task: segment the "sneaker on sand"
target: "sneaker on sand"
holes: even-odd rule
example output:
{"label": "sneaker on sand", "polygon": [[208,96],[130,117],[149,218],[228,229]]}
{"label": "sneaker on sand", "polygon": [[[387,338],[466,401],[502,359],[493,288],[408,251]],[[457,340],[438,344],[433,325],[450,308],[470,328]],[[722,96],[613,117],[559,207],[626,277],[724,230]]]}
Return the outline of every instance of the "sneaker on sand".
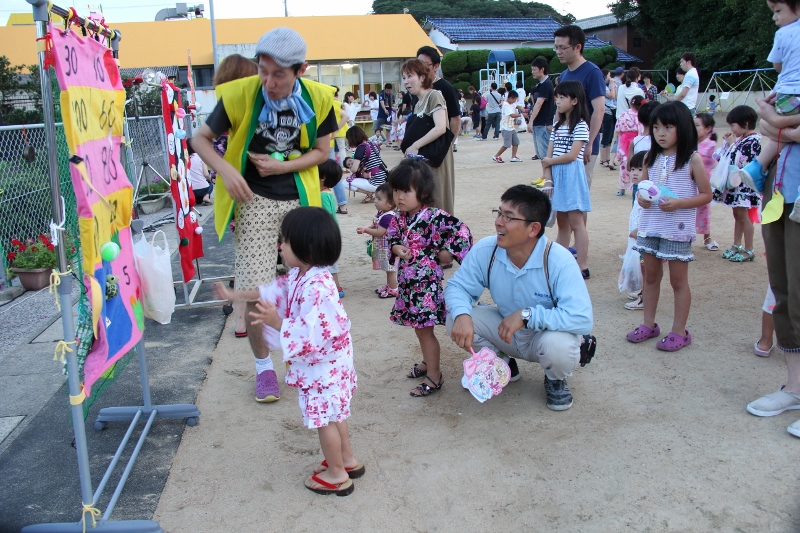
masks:
{"label": "sneaker on sand", "polygon": [[504,163],[504,161],[502,158],[502,157],[497,156],[493,156],[492,159],[494,162],[499,163]]}
{"label": "sneaker on sand", "polygon": [[781,390],[766,395],[754,401],[747,405],[747,411],[753,415],[765,417],[778,415],[788,410],[800,409],[800,396],[794,393],[783,391],[781,386]]}
{"label": "sneaker on sand", "polygon": [[800,437],[800,420],[799,420],[787,427],[787,431],[792,435],[798,437]]}
{"label": "sneaker on sand", "polygon": [[636,301],[633,301],[629,302],[624,305],[625,309],[630,310],[643,310],[643,300],[641,296],[639,296]]}
{"label": "sneaker on sand", "polygon": [[640,289],[639,291],[635,291],[631,292],[626,296],[630,300],[638,300],[641,295],[642,291]]}
{"label": "sneaker on sand", "polygon": [[510,162],[522,162],[522,159],[521,159],[517,157],[512,157],[511,159],[510,157]]}
{"label": "sneaker on sand", "polygon": [[276,401],[280,399],[280,391],[277,376],[274,370],[267,370],[257,374],[255,384],[255,394],[257,402],[263,402],[267,403]]}
{"label": "sneaker on sand", "polygon": [[538,188],[542,188],[543,187],[545,182],[544,178],[540,178],[537,180],[533,180],[531,181],[531,185]]}
{"label": "sneaker on sand", "polygon": [[550,380],[546,375],[544,383],[547,399],[546,407],[556,411],[561,411],[569,409],[573,403],[573,398],[567,384],[566,379],[562,380]]}

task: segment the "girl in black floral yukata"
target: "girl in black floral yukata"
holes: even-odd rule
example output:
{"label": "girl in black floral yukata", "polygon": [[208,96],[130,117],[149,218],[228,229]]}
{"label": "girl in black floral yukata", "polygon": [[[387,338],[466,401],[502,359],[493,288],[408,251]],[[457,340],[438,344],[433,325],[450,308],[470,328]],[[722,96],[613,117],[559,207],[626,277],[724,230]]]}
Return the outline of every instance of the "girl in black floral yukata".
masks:
{"label": "girl in black floral yukata", "polygon": [[388,243],[393,258],[397,255],[401,260],[398,273],[398,296],[390,316],[393,323],[414,328],[422,350],[423,362],[413,366],[407,378],[425,378],[410,394],[415,397],[426,396],[441,388],[444,380],[439,368],[440,346],[434,334],[434,326],[445,324],[446,312],[442,286],[443,274],[442,265],[451,264],[454,258],[461,262],[472,245],[472,238],[469,228],[462,222],[443,210],[433,207],[435,186],[433,173],[425,162],[415,159],[405,159],[389,173],[388,181],[393,190],[393,198],[398,210],[398,214],[387,229]]}

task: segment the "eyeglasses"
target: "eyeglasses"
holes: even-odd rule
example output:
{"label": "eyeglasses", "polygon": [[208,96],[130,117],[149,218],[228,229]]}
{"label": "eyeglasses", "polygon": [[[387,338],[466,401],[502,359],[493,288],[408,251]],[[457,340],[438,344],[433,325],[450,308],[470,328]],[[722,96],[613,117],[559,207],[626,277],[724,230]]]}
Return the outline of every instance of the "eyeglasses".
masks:
{"label": "eyeglasses", "polygon": [[562,51],[562,52],[574,47],[575,46],[563,45],[558,45],[553,47],[553,50],[557,52]]}
{"label": "eyeglasses", "polygon": [[495,217],[495,219],[500,218],[506,223],[510,223],[512,221],[521,221],[529,223],[535,222],[526,219],[508,216],[503,213],[498,209],[492,209],[492,213]]}

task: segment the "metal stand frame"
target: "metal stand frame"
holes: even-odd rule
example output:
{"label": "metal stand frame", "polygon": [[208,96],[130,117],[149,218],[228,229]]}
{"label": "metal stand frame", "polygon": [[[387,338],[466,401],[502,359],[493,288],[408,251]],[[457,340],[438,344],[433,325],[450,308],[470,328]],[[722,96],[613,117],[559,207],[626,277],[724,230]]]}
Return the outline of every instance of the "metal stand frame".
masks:
{"label": "metal stand frame", "polygon": [[[23,528],[23,533],[82,532],[90,528],[94,532],[104,533],[119,532],[163,533],[158,522],[147,520],[109,521],[112,513],[155,418],[187,418],[188,425],[195,425],[200,414],[195,405],[171,405],[155,406],[151,404],[144,345],[143,339],[137,346],[142,383],[144,406],[108,408],[100,411],[104,418],[100,423],[104,425],[106,421],[132,420],[129,427],[96,490],[93,493],[82,403],[70,405],[75,443],[83,509],[81,521],[68,523],[37,524]],[[48,147],[48,162],[54,220],[63,224],[65,218],[62,206],[57,157],[52,92],[49,75],[49,69],[45,68],[43,50],[39,55],[40,76],[46,140]],[[117,485],[105,512],[95,525],[87,508],[92,508],[99,499],[130,438],[143,414],[146,418],[146,423]],[[58,287],[58,297],[62,307],[61,319],[65,339],[74,339],[75,325],[72,313],[72,278],[64,275]],[[26,0],[32,5],[38,39],[44,38],[48,30],[49,11],[63,17],[69,16],[67,10],[56,6],[48,7],[48,0]],[[75,352],[66,352],[69,394],[74,397],[81,394],[77,358]],[[69,266],[64,245],[65,231],[59,226],[54,237],[58,237],[57,255],[59,272],[66,272]],[[97,27],[91,21],[80,21],[112,39],[112,47],[116,53],[121,34]]]}
{"label": "metal stand frame", "polygon": [[[724,71],[714,72],[709,80],[705,91],[698,100],[696,109],[701,109],[700,105],[706,101],[708,97],[708,92],[712,84],[717,81],[715,88],[719,94],[726,91],[720,91],[719,83],[717,79],[719,75],[730,74],[739,74],[752,73],[753,77],[747,90],[743,101],[738,105],[746,105],[750,96],[754,91],[756,80],[759,82],[760,89],[756,89],[756,91],[760,90],[765,97],[772,89],[767,82],[772,81],[763,77],[763,72],[776,71],[772,68],[761,68],[757,69],[730,71]],[[720,106],[723,104],[720,101]]]}

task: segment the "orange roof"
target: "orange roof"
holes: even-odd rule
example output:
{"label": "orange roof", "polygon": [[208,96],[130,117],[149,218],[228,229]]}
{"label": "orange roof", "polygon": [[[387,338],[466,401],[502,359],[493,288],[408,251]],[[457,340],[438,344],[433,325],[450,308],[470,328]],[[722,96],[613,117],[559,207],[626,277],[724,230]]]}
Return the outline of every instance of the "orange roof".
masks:
{"label": "orange roof", "polygon": [[[264,33],[278,26],[288,26],[299,32],[306,40],[308,47],[308,61],[335,61],[415,57],[417,48],[425,45],[434,46],[427,35],[411,15],[369,15],[236,19],[217,19],[217,45],[240,44],[255,44]],[[120,67],[137,68],[158,65],[185,65],[187,60],[186,51],[191,50],[193,65],[213,64],[211,41],[210,19],[198,18],[186,20],[110,24],[112,28],[121,31],[120,54]],[[38,63],[35,42],[35,26],[7,26],[0,28],[0,51],[9,58],[12,65]]]}

